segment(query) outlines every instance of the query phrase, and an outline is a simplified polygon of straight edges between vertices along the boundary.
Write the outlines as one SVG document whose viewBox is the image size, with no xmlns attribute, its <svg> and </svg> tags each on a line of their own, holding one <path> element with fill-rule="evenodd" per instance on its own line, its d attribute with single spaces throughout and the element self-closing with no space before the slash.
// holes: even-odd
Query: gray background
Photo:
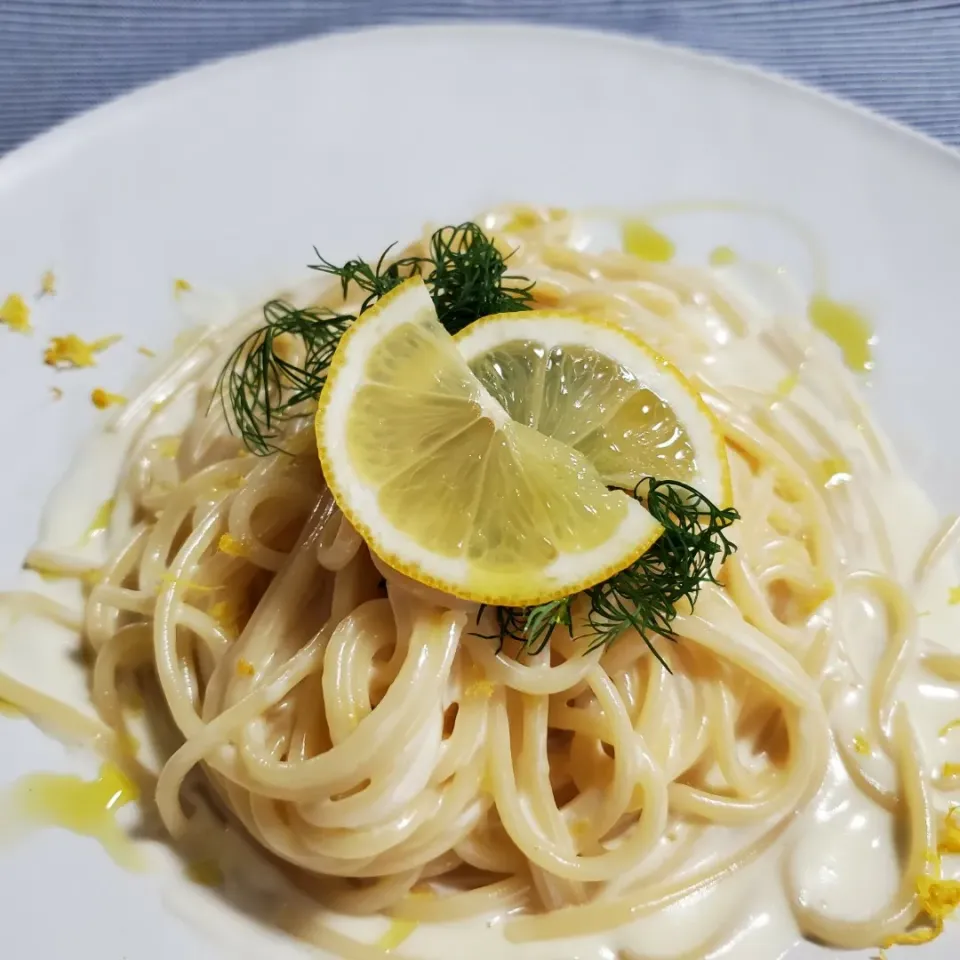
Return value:
<svg viewBox="0 0 960 960">
<path fill-rule="evenodd" d="M 960 2 L 941 0 L 0 0 L 0 154 L 69 116 L 137 86 L 213 58 L 311 34 L 378 23 L 417 22 L 433 19 L 510 19 L 586 26 L 651 36 L 744 60 L 810 83 L 870 107 L 955 145 L 960 145 Z"/>
</svg>

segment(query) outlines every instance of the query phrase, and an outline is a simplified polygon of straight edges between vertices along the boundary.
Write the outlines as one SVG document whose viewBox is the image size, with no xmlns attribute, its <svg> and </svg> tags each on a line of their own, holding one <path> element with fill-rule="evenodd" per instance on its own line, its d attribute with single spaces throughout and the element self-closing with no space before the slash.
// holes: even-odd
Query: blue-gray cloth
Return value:
<svg viewBox="0 0 960 960">
<path fill-rule="evenodd" d="M 0 154 L 69 116 L 137 86 L 210 59 L 316 33 L 380 23 L 421 22 L 433 19 L 507 19 L 593 27 L 646 35 L 743 60 L 801 80 L 876 110 L 960 147 L 960 3 L 943 0 L 0 0 Z"/>
</svg>

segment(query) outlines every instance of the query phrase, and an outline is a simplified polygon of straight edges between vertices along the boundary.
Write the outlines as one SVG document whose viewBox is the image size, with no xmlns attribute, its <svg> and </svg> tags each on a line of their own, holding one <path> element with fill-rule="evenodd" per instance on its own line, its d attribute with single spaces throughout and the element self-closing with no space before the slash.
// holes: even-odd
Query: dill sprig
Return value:
<svg viewBox="0 0 960 960">
<path fill-rule="evenodd" d="M 533 284 L 523 277 L 508 275 L 506 259 L 493 242 L 476 223 L 468 222 L 457 226 L 445 226 L 433 232 L 429 244 L 429 256 L 409 256 L 389 262 L 390 246 L 374 265 L 357 258 L 337 267 L 328 261 L 314 248 L 320 262 L 310 268 L 338 277 L 345 298 L 352 283 L 367 293 L 361 312 L 404 280 L 416 275 L 422 277 L 431 294 L 440 322 L 453 335 L 478 318 L 492 314 L 530 309 Z"/>
<path fill-rule="evenodd" d="M 234 416 L 226 420 L 241 438 L 248 449 L 259 456 L 276 451 L 281 424 L 296 414 L 300 404 L 319 395 L 325 381 L 328 367 L 340 338 L 355 317 L 316 309 L 298 309 L 283 301 L 274 300 L 264 304 L 263 313 L 266 323 L 243 340 L 230 356 L 217 381 L 215 395 L 219 394 L 226 414 L 228 406 Z M 303 359 L 295 363 L 288 359 L 290 351 L 284 347 L 283 337 L 299 337 L 304 349 Z"/>
<path fill-rule="evenodd" d="M 694 606 L 704 583 L 715 582 L 715 560 L 725 561 L 737 548 L 723 532 L 740 516 L 734 508 L 720 509 L 688 483 L 646 478 L 632 491 L 665 530 L 655 544 L 634 563 L 608 579 L 582 592 L 587 607 L 584 637 L 589 640 L 589 650 L 610 645 L 627 630 L 633 627 L 665 668 L 670 669 L 653 642 L 659 638 L 676 641 L 671 626 L 683 600 Z M 573 606 L 578 597 L 569 597 L 526 608 L 499 608 L 495 611 L 501 644 L 507 636 L 521 642 L 527 652 L 536 653 L 542 650 L 556 628 L 562 624 L 573 633 Z"/>
<path fill-rule="evenodd" d="M 310 413 L 306 403 L 319 397 L 337 342 L 357 314 L 307 308 L 301 310 L 277 299 L 264 306 L 264 325 L 249 335 L 232 353 L 218 379 L 215 392 L 228 415 L 227 421 L 252 453 L 264 456 L 275 451 L 284 421 Z M 440 322 L 452 335 L 483 315 L 531 309 L 533 284 L 523 277 L 507 274 L 507 259 L 475 222 L 439 228 L 431 237 L 427 256 L 411 256 L 390 260 L 391 244 L 373 264 L 358 258 L 337 266 L 315 251 L 320 262 L 309 267 L 338 278 L 345 300 L 353 287 L 366 294 L 358 312 L 362 312 L 405 279 L 421 275 L 432 296 Z M 302 360 L 290 361 L 289 337 L 302 340 Z"/>
</svg>

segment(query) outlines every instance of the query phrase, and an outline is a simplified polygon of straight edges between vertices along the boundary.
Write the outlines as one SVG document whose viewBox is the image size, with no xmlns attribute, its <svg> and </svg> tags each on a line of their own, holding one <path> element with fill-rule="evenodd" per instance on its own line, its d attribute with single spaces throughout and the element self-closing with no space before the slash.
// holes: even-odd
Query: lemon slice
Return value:
<svg viewBox="0 0 960 960">
<path fill-rule="evenodd" d="M 721 429 L 697 391 L 673 365 L 661 358 L 632 333 L 608 321 L 557 311 L 546 310 L 490 316 L 472 324 L 455 337 L 458 349 L 484 387 L 516 421 L 560 441 L 586 456 L 607 484 L 630 489 L 646 476 L 687 482 L 719 507 L 729 506 L 732 500 L 728 464 Z"/>
<path fill-rule="evenodd" d="M 345 333 L 332 360 L 316 416 L 318 450 L 325 477 L 340 508 L 372 548 L 388 564 L 419 581 L 480 603 L 521 606 L 566 596 L 601 581 L 636 560 L 663 530 L 635 498 L 608 488 L 588 459 L 570 447 L 510 418 L 470 370 L 453 341 L 440 324 L 427 289 L 418 277 L 404 282 L 365 313 Z"/>
</svg>

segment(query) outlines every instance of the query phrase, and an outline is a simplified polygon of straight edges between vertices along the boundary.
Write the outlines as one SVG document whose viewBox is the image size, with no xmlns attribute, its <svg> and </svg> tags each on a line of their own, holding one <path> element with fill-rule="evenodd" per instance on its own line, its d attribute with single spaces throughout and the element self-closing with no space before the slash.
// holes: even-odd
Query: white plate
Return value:
<svg viewBox="0 0 960 960">
<path fill-rule="evenodd" d="M 876 117 L 750 70 L 650 43 L 586 33 L 515 27 L 392 28 L 321 39 L 228 61 L 149 88 L 66 125 L 0 161 L 0 293 L 36 291 L 43 270 L 54 268 L 60 293 L 33 303 L 37 333 L 29 339 L 0 330 L 4 525 L 0 561 L 4 585 L 11 583 L 36 531 L 43 500 L 97 416 L 86 398 L 92 384 L 119 388 L 139 363 L 136 345 L 165 346 L 183 320 L 171 287 L 176 276 L 245 302 L 302 277 L 314 243 L 331 258 L 378 251 L 387 241 L 408 237 L 424 220 L 457 221 L 492 203 L 516 199 L 574 207 L 603 205 L 638 209 L 676 200 L 736 200 L 734 210 L 720 214 L 702 206 L 669 222 L 682 254 L 700 258 L 713 244 L 728 243 L 744 254 L 779 260 L 809 280 L 810 252 L 790 216 L 809 226 L 833 296 L 859 303 L 874 321 L 880 338 L 874 404 L 911 467 L 945 509 L 960 506 L 955 418 L 960 330 L 957 314 L 960 258 L 960 162 L 953 152 Z M 124 875 L 91 841 L 50 830 L 30 837 L 0 858 L 2 953 L 13 960 L 66 956 L 81 960 L 181 960 L 219 955 L 214 946 L 167 904 L 161 877 Z M 21 722 L 0 722 L 0 782 L 25 772 L 83 763 Z M 40 364 L 40 351 L 50 333 L 126 334 L 97 370 L 55 375 Z M 265 936 L 238 921 L 227 950 L 233 956 L 265 956 Z M 929 960 L 954 956 L 960 937 L 947 935 L 919 955 Z M 53 404 L 47 389 L 55 381 L 68 391 L 62 402 Z"/>
</svg>

